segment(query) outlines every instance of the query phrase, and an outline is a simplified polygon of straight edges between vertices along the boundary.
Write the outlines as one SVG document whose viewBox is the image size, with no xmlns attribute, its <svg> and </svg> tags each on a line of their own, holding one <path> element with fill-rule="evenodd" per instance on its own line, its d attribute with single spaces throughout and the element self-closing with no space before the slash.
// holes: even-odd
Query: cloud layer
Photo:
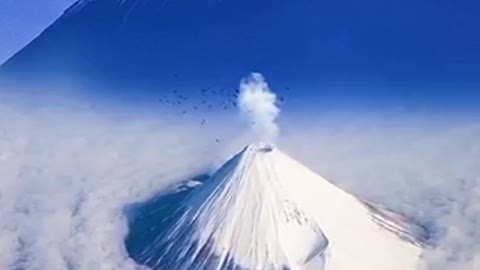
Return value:
<svg viewBox="0 0 480 270">
<path fill-rule="evenodd" d="M 294 124 L 297 128 L 285 129 L 282 146 L 309 166 L 342 187 L 362 197 L 384 204 L 413 218 L 430 229 L 432 236 L 431 242 L 432 248 L 426 251 L 421 269 L 462 270 L 471 270 L 480 268 L 480 236 L 478 232 L 480 221 L 480 169 L 477 162 L 480 158 L 480 125 L 472 122 L 443 118 L 439 121 L 430 118 L 378 117 L 372 118 L 356 115 L 356 118 L 331 116 L 327 118 L 310 121 L 308 125 L 301 123 Z"/>
<path fill-rule="evenodd" d="M 214 164 L 222 150 L 215 140 L 221 133 L 211 134 L 210 130 L 183 123 L 150 118 L 137 120 L 91 111 L 85 107 L 58 108 L 59 104 L 34 109 L 0 104 L 0 251 L 0 269 L 43 269 L 47 270 L 84 269 L 133 269 L 137 268 L 127 256 L 123 243 L 127 229 L 122 209 L 127 203 L 144 199 L 176 180 L 183 180 L 193 174 L 207 170 Z"/>
<path fill-rule="evenodd" d="M 122 209 L 127 204 L 144 199 L 161 190 L 171 183 L 212 168 L 247 142 L 247 137 L 232 123 L 221 122 L 204 127 L 189 121 L 173 121 L 151 114 L 126 118 L 115 113 L 93 111 L 89 106 L 70 104 L 62 106 L 57 103 L 31 108 L 0 101 L 0 268 L 51 270 L 64 269 L 118 269 L 122 270 L 139 269 L 127 256 L 123 241 L 128 229 Z M 283 150 L 342 187 L 363 197 L 382 203 L 410 215 L 433 230 L 432 249 L 425 253 L 424 269 L 463 270 L 477 269 L 480 253 L 480 237 L 478 233 L 480 212 L 480 126 L 474 122 L 424 119 L 371 117 L 356 113 L 355 118 L 330 115 L 322 118 L 285 120 L 277 143 Z M 275 100 L 263 79 L 255 76 L 243 82 L 244 91 L 252 91 L 245 108 L 253 104 L 260 108 L 260 116 L 255 114 L 265 125 L 260 131 L 274 137 L 277 130 L 274 124 L 279 109 L 271 107 Z M 220 136 L 222 143 L 214 142 Z"/>
</svg>

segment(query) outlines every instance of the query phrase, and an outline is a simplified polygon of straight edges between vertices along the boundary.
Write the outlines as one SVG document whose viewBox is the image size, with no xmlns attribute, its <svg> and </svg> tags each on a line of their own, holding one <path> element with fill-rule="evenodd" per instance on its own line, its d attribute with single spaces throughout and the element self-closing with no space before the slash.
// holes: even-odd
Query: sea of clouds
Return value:
<svg viewBox="0 0 480 270">
<path fill-rule="evenodd" d="M 97 107 L 75 100 L 54 100 L 33 106 L 18 102 L 14 99 L 1 99 L 0 109 L 0 269 L 66 270 L 140 269 L 128 256 L 123 242 L 128 228 L 123 208 L 128 204 L 146 199 L 173 183 L 212 169 L 251 140 L 252 136 L 237 119 L 209 121 L 207 126 L 199 125 L 198 121 L 180 120 L 157 113 L 131 114 Z M 425 254 L 422 269 L 449 270 L 475 270 L 480 266 L 480 124 L 468 119 L 409 115 L 380 115 L 355 113 L 339 114 L 334 113 L 299 119 L 286 116 L 282 119 L 280 132 L 269 125 L 279 114 L 274 108 L 271 118 L 260 118 L 275 135 L 278 144 L 284 151 L 343 188 L 360 196 L 386 205 L 411 216 L 432 230 L 431 248 Z M 257 84 L 251 80 L 243 80 L 255 89 L 270 92 L 262 79 L 256 76 Z M 272 108 L 267 105 L 266 111 L 272 114 Z M 276 99 L 265 98 L 269 103 Z"/>
</svg>

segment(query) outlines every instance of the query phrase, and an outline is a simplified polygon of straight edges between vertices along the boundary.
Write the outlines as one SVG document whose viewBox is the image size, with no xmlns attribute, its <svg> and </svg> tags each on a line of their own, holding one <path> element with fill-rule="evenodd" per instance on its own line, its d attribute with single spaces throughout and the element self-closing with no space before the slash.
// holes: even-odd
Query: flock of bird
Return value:
<svg viewBox="0 0 480 270">
<path fill-rule="evenodd" d="M 166 106 L 170 106 L 179 110 L 180 110 L 181 114 L 185 115 L 189 113 L 207 109 L 208 110 L 218 109 L 227 110 L 234 109 L 238 106 L 237 101 L 239 95 L 239 91 L 240 90 L 236 89 L 232 92 L 228 92 L 224 88 L 217 90 L 209 88 L 205 88 L 200 90 L 200 100 L 196 102 L 188 97 L 180 93 L 176 90 L 173 90 L 165 96 L 158 99 L 159 103 Z M 202 125 L 206 124 L 206 119 L 202 119 L 200 123 Z"/>
<path fill-rule="evenodd" d="M 210 110 L 215 110 L 219 109 L 224 111 L 235 110 L 237 109 L 238 105 L 237 101 L 240 94 L 239 89 L 229 90 L 225 88 L 215 89 L 209 87 L 200 89 L 199 95 L 200 99 L 196 98 L 190 98 L 176 90 L 172 90 L 157 100 L 163 106 L 169 106 L 183 115 L 186 115 L 190 113 L 199 115 L 201 111 Z M 207 124 L 207 118 L 203 118 L 199 121 L 202 126 Z M 280 104 L 286 102 L 282 96 L 277 99 Z M 216 142 L 219 143 L 220 139 L 216 138 Z"/>
<path fill-rule="evenodd" d="M 173 90 L 167 93 L 157 101 L 163 106 L 167 106 L 184 115 L 186 115 L 190 113 L 200 115 L 200 111 L 211 110 L 215 110 L 220 109 L 226 111 L 236 109 L 238 105 L 237 102 L 239 95 L 239 90 L 234 88 L 234 91 L 228 91 L 224 88 L 218 90 L 210 88 L 204 88 L 200 90 L 199 97 L 201 98 L 190 98 L 176 90 Z M 199 121 L 202 126 L 207 124 L 207 118 L 203 118 Z M 216 143 L 220 143 L 222 141 L 218 138 L 215 138 Z"/>
</svg>

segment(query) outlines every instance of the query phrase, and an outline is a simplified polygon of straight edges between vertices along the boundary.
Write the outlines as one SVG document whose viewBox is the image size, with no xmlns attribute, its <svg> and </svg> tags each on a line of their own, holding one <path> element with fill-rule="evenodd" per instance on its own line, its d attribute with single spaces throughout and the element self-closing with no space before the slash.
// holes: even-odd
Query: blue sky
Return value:
<svg viewBox="0 0 480 270">
<path fill-rule="evenodd" d="M 471 0 L 409 0 L 390 2 L 378 0 L 359 1 L 349 0 L 330 1 L 320 0 L 225 0 L 221 1 L 199 0 L 170 1 L 165 5 L 158 1 L 141 1 L 134 5 L 132 0 L 120 7 L 117 0 L 96 1 L 87 11 L 74 14 L 55 28 L 6 68 L 9 72 L 23 74 L 28 78 L 37 75 L 41 80 L 70 78 L 74 81 L 99 83 L 104 89 L 89 87 L 96 95 L 103 90 L 109 100 L 122 93 L 129 101 L 142 98 L 155 101 L 158 96 L 173 88 L 198 93 L 201 87 L 236 87 L 240 78 L 251 72 L 262 72 L 276 91 L 288 98 L 290 105 L 297 104 L 301 107 L 308 103 L 315 107 L 384 109 L 389 110 L 421 110 L 444 111 L 448 108 L 465 111 L 476 108 L 480 98 L 480 31 L 479 2 Z M 1 44 L 0 53 L 5 58 L 31 39 L 61 13 L 72 0 L 42 1 L 25 0 L 17 1 L 2 1 L 0 19 L 9 22 L 0 24 L 0 39 L 8 41 Z"/>
<path fill-rule="evenodd" d="M 29 42 L 57 18 L 62 14 L 63 10 L 76 0 L 0 0 L 0 63 L 2 63 Z"/>
</svg>

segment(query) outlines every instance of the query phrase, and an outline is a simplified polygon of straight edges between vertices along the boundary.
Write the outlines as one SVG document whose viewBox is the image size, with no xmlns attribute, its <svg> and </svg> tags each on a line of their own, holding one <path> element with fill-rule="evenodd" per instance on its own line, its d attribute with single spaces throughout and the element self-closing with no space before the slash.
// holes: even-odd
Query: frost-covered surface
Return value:
<svg viewBox="0 0 480 270">
<path fill-rule="evenodd" d="M 249 146 L 223 165 L 206 183 L 194 190 L 175 212 L 175 221 L 144 250 L 139 261 L 157 269 L 305 269 L 348 270 L 354 269 L 393 270 L 416 269 L 422 250 L 422 242 L 425 232 L 405 219 L 399 215 L 376 206 L 364 204 L 356 198 L 341 190 L 275 148 L 259 148 L 255 146 Z"/>
</svg>

